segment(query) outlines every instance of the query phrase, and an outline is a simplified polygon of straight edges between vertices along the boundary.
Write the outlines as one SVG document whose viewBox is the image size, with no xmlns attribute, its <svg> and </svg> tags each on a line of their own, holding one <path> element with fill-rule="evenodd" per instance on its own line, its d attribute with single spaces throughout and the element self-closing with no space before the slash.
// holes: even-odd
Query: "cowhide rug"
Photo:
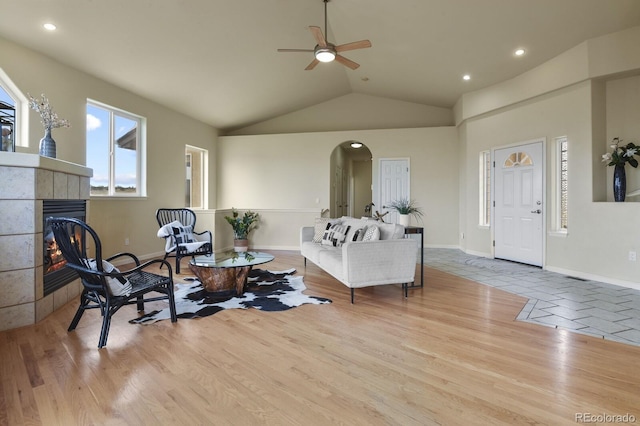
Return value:
<svg viewBox="0 0 640 426">
<path fill-rule="evenodd" d="M 251 307 L 265 311 L 284 311 L 305 304 L 327 304 L 332 302 L 328 299 L 305 295 L 302 291 L 306 289 L 301 276 L 293 276 L 295 269 L 283 271 L 268 271 L 260 269 L 255 269 L 249 272 L 247 291 L 239 296 L 230 296 L 222 297 L 206 292 L 199 280 L 187 284 L 177 283 L 174 292 L 178 318 L 196 318 L 209 316 L 226 309 L 247 309 Z M 149 313 L 129 321 L 134 324 L 147 324 L 170 318 L 169 308 Z"/>
</svg>

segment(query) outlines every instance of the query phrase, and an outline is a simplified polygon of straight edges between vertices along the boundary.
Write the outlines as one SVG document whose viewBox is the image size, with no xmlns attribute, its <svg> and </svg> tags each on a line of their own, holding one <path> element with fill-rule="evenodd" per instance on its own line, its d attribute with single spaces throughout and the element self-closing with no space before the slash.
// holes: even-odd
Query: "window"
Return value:
<svg viewBox="0 0 640 426">
<path fill-rule="evenodd" d="M 86 129 L 86 143 L 87 167 L 94 169 L 91 181 L 91 196 L 146 196 L 144 164 L 145 160 L 145 118 L 90 100 L 87 104 Z"/>
<path fill-rule="evenodd" d="M 207 162 L 208 154 L 207 150 L 187 145 L 185 149 L 186 188 L 185 192 L 186 196 L 185 202 L 185 206 L 194 209 L 203 209 L 207 207 L 206 187 L 207 181 Z"/>
<path fill-rule="evenodd" d="M 15 106 L 15 101 L 4 89 L 0 84 L 0 124 L 1 132 L 0 151 L 15 151 Z"/>
<path fill-rule="evenodd" d="M 558 162 L 557 183 L 557 217 L 556 221 L 558 230 L 562 232 L 566 232 L 568 228 L 568 142 L 566 137 L 558 137 L 556 140 L 556 145 Z"/>
<path fill-rule="evenodd" d="M 0 151 L 15 151 L 15 147 L 28 147 L 28 119 L 29 111 L 28 100 L 0 67 Z"/>
<path fill-rule="evenodd" d="M 479 226 L 490 226 L 490 217 L 491 207 L 490 203 L 491 197 L 491 156 L 489 151 L 484 151 L 480 153 L 479 162 Z"/>
<path fill-rule="evenodd" d="M 504 168 L 533 165 L 531 158 L 527 153 L 521 152 L 516 152 L 518 153 L 513 153 L 505 160 L 504 164 Z"/>
</svg>

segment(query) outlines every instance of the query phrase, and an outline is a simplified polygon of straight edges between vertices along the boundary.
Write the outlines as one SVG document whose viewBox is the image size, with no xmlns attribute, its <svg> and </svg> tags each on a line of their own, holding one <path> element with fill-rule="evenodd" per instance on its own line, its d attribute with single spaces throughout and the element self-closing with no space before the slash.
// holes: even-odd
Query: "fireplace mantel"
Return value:
<svg viewBox="0 0 640 426">
<path fill-rule="evenodd" d="M 0 259 L 0 331 L 19 327 L 36 323 L 79 295 L 81 288 L 79 279 L 47 296 L 43 296 L 43 216 L 42 212 L 43 200 L 90 200 L 90 178 L 93 174 L 91 169 L 74 163 L 33 154 L 9 152 L 0 152 L 0 218 L 0 248 L 3 254 Z"/>
<path fill-rule="evenodd" d="M 93 173 L 91 169 L 81 165 L 54 158 L 44 157 L 37 154 L 10 152 L 0 151 L 0 166 L 6 166 L 27 168 L 48 170 L 66 173 L 79 176 L 92 177 Z"/>
</svg>

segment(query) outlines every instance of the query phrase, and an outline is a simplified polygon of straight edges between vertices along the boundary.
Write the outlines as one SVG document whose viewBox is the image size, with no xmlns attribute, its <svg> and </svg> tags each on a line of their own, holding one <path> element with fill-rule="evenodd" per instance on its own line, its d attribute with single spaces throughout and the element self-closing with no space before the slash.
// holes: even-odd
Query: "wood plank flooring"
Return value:
<svg viewBox="0 0 640 426">
<path fill-rule="evenodd" d="M 0 425 L 184 425 L 461 425 L 576 424 L 576 415 L 630 415 L 640 422 L 640 348 L 514 320 L 527 299 L 425 267 L 425 288 L 412 289 L 406 300 L 399 285 L 357 289 L 354 306 L 349 303 L 349 289 L 309 262 L 306 269 L 298 252 L 271 251 L 277 259 L 268 265 L 269 270 L 295 268 L 305 277 L 306 293 L 334 300 L 330 305 L 307 305 L 284 312 L 262 312 L 255 310 L 229 310 L 198 320 L 163 321 L 145 326 L 128 324 L 137 314 L 133 305 L 124 308 L 114 316 L 106 349 L 96 349 L 101 321 L 98 312 L 86 312 L 75 332 L 66 331 L 78 304 L 75 300 L 36 325 L 0 333 Z M 179 280 L 190 274 L 185 259 Z"/>
</svg>

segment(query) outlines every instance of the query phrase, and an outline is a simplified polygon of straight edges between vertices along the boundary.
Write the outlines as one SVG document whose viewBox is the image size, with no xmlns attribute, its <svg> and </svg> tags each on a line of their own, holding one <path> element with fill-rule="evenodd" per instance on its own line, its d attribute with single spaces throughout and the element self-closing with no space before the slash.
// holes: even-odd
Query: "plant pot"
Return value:
<svg viewBox="0 0 640 426">
<path fill-rule="evenodd" d="M 249 247 L 249 243 L 248 239 L 234 239 L 234 251 L 237 252 L 247 252 Z"/>
<path fill-rule="evenodd" d="M 399 214 L 399 224 L 405 227 L 410 226 L 410 215 L 408 214 Z"/>
</svg>

